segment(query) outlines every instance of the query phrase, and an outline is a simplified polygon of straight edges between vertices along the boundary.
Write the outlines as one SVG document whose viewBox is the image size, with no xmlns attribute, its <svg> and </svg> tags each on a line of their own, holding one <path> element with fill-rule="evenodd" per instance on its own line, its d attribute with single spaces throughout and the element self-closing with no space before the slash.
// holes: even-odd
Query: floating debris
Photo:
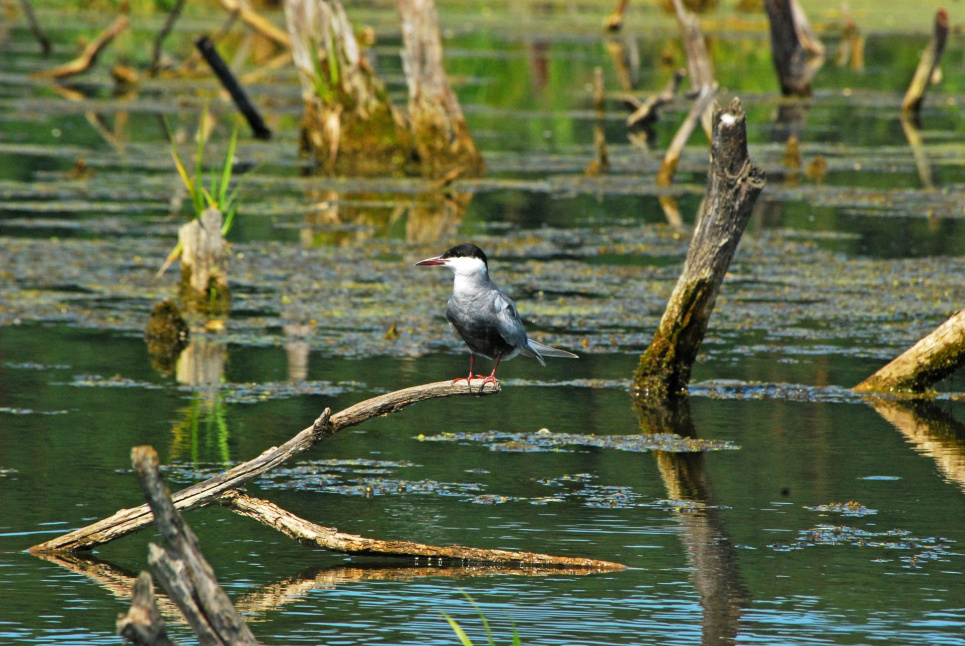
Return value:
<svg viewBox="0 0 965 646">
<path fill-rule="evenodd" d="M 865 507 L 860 503 L 856 501 L 850 501 L 846 503 L 840 503 L 834 502 L 826 504 L 805 507 L 807 510 L 826 513 L 837 513 L 843 516 L 857 517 L 876 514 L 878 510 L 869 509 Z"/>
<path fill-rule="evenodd" d="M 918 568 L 928 561 L 946 561 L 961 554 L 952 550 L 954 542 L 941 537 L 931 537 L 921 538 L 913 536 L 909 530 L 889 530 L 878 532 L 870 531 L 848 526 L 826 525 L 819 525 L 811 529 L 800 532 L 798 537 L 793 543 L 776 543 L 768 546 L 778 552 L 794 551 L 817 546 L 842 546 L 891 550 L 909 553 L 900 555 L 898 559 L 905 567 Z M 877 558 L 873 562 L 887 562 L 893 559 Z"/>
<path fill-rule="evenodd" d="M 737 445 L 725 440 L 711 440 L 683 437 L 673 434 L 602 435 L 542 432 L 528 433 L 508 433 L 497 431 L 478 433 L 444 433 L 432 436 L 419 436 L 421 441 L 452 442 L 476 442 L 490 445 L 490 449 L 496 451 L 522 452 L 545 451 L 565 451 L 569 447 L 584 447 L 607 448 L 632 452 L 662 451 L 676 453 L 691 453 L 740 449 Z"/>
</svg>

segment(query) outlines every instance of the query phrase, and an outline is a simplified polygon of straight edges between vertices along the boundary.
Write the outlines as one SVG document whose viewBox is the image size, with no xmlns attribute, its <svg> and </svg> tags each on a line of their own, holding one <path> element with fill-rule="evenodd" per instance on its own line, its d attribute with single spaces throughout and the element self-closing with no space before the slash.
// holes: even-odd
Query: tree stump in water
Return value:
<svg viewBox="0 0 965 646">
<path fill-rule="evenodd" d="M 179 241 L 182 247 L 181 260 L 181 275 L 179 297 L 184 310 L 207 315 L 219 315 L 227 313 L 230 308 L 230 291 L 227 278 L 227 249 L 221 233 L 223 218 L 221 212 L 213 208 L 208 208 L 200 216 L 179 229 Z"/>
<path fill-rule="evenodd" d="M 807 97 L 811 95 L 811 80 L 817 68 L 807 65 L 807 51 L 803 42 L 817 42 L 816 38 L 802 42 L 802 37 L 812 33 L 801 8 L 794 6 L 794 0 L 765 0 L 764 4 L 769 19 L 770 27 L 772 57 L 781 87 L 782 95 L 787 96 Z"/>
<path fill-rule="evenodd" d="M 736 98 L 728 110 L 715 109 L 711 162 L 703 209 L 698 220 L 683 269 L 651 344 L 642 356 L 634 377 L 632 390 L 658 398 L 665 398 L 685 389 L 689 381 L 691 369 L 706 330 L 720 286 L 758 197 L 765 184 L 763 170 L 751 164 L 747 151 L 745 114 Z"/>
<path fill-rule="evenodd" d="M 386 89 L 364 58 L 340 0 L 286 0 L 284 6 L 292 47 L 293 60 L 299 72 L 305 111 L 302 123 L 302 146 L 304 151 L 314 156 L 322 170 L 330 174 L 345 173 L 373 174 L 392 170 L 403 172 L 414 163 L 415 148 L 404 119 L 391 104 Z"/>
<path fill-rule="evenodd" d="M 936 13 L 933 34 L 928 46 L 923 52 L 914 76 L 902 102 L 902 114 L 918 114 L 928 87 L 932 83 L 941 60 L 947 39 L 949 28 L 949 17 L 947 11 L 943 8 L 939 8 Z"/>
<path fill-rule="evenodd" d="M 458 168 L 463 170 L 462 175 L 479 176 L 484 168 L 483 160 L 470 135 L 458 101 L 449 84 L 443 65 L 442 45 L 439 33 L 437 14 L 433 0 L 398 0 L 397 4 L 402 24 L 403 49 L 402 60 L 409 91 L 408 112 L 416 151 L 418 155 L 422 175 L 438 177 Z"/>
</svg>

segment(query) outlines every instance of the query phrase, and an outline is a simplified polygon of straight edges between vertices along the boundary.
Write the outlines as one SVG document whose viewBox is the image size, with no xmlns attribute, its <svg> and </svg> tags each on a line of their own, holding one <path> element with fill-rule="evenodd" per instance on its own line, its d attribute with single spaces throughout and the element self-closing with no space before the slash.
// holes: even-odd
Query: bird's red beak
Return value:
<svg viewBox="0 0 965 646">
<path fill-rule="evenodd" d="M 414 266 L 427 266 L 444 265 L 446 261 L 439 257 L 434 257 L 432 258 L 426 259 L 416 263 Z"/>
</svg>

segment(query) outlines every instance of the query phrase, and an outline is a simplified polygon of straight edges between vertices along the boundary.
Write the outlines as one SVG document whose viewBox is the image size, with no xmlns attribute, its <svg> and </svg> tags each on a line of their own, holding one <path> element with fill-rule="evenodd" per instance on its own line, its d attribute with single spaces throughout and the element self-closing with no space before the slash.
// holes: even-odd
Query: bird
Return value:
<svg viewBox="0 0 965 646">
<path fill-rule="evenodd" d="M 487 383 L 498 384 L 495 374 L 501 361 L 512 359 L 519 354 L 536 358 L 542 366 L 546 366 L 544 357 L 579 358 L 575 354 L 536 342 L 528 337 L 516 307 L 512 300 L 499 289 L 489 276 L 487 255 L 476 244 L 464 243 L 450 248 L 441 255 L 420 261 L 414 266 L 446 266 L 454 272 L 453 291 L 447 302 L 446 315 L 452 333 L 466 343 L 470 351 L 470 368 L 468 377 L 454 379 L 453 384 L 465 380 L 471 389 L 476 357 L 480 356 L 495 361 L 492 372 L 480 386 L 481 390 Z"/>
</svg>

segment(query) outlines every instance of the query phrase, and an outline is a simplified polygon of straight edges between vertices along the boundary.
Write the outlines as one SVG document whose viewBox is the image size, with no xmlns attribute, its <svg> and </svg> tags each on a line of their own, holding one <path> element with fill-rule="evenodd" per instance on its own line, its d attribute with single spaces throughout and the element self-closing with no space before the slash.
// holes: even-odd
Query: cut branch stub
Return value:
<svg viewBox="0 0 965 646">
<path fill-rule="evenodd" d="M 409 91 L 408 112 L 422 175 L 439 177 L 459 168 L 464 176 L 476 176 L 482 174 L 484 167 L 482 158 L 472 139 L 458 101 L 448 82 L 443 64 L 443 56 L 436 9 L 433 0 L 398 0 L 397 4 L 402 26 L 403 47 L 402 60 Z"/>
<path fill-rule="evenodd" d="M 223 215 L 217 208 L 207 208 L 201 215 L 179 229 L 179 240 L 182 249 L 181 258 L 181 274 L 179 294 L 183 309 L 209 315 L 220 315 L 228 312 L 230 308 L 230 293 L 227 276 L 227 250 L 222 234 Z"/>
<path fill-rule="evenodd" d="M 688 386 L 692 366 L 707 328 L 719 289 L 757 199 L 765 184 L 763 171 L 751 163 L 747 153 L 745 114 L 736 98 L 727 110 L 715 109 L 711 161 L 703 210 L 699 216 L 682 273 L 675 287 L 651 344 L 642 356 L 634 377 L 633 390 L 661 398 L 680 392 Z"/>
</svg>

